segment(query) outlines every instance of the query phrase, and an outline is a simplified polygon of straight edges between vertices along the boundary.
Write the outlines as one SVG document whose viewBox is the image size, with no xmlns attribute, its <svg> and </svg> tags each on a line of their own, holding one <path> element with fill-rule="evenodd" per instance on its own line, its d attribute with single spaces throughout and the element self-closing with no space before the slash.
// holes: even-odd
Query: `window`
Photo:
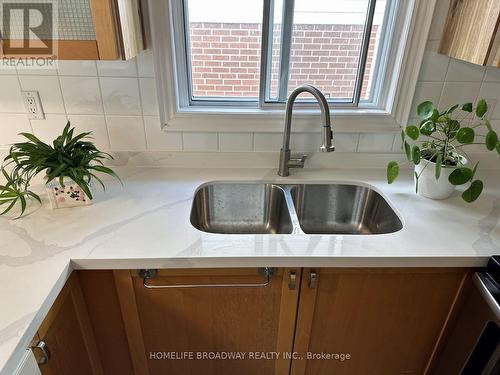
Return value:
<svg viewBox="0 0 500 375">
<path fill-rule="evenodd" d="M 167 3 L 154 1 L 149 2 L 153 41 L 155 48 L 160 103 L 164 123 L 173 130 L 230 130 L 238 126 L 240 120 L 248 120 L 252 113 L 252 124 L 266 130 L 279 129 L 271 123 L 282 116 L 285 103 L 290 92 L 300 84 L 307 83 L 317 86 L 326 96 L 337 121 L 350 131 L 357 131 L 360 126 L 371 126 L 370 130 L 395 130 L 397 125 L 406 120 L 417 77 L 436 0 L 405 1 L 399 0 L 171 0 Z M 317 112 L 317 104 L 306 94 L 300 96 L 297 108 L 304 127 Z"/>
<path fill-rule="evenodd" d="M 182 17 L 184 21 L 185 37 L 177 49 L 185 49 L 185 71 L 188 75 L 188 98 L 191 104 L 225 103 L 241 101 L 267 103 L 285 102 L 290 92 L 300 84 L 307 83 L 317 86 L 332 103 L 358 105 L 361 99 L 366 100 L 370 99 L 370 88 L 373 83 L 373 72 L 377 62 L 376 51 L 387 22 L 384 22 L 387 5 L 387 0 L 276 0 L 272 1 L 224 0 L 183 0 Z"/>
</svg>

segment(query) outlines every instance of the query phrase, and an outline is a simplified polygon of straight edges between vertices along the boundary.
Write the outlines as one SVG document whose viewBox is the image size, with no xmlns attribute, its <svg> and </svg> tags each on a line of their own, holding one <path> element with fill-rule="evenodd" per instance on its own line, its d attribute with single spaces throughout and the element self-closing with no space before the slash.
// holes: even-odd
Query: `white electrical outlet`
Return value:
<svg viewBox="0 0 500 375">
<path fill-rule="evenodd" d="M 45 119 L 45 117 L 41 103 L 38 91 L 21 91 L 29 119 Z"/>
</svg>

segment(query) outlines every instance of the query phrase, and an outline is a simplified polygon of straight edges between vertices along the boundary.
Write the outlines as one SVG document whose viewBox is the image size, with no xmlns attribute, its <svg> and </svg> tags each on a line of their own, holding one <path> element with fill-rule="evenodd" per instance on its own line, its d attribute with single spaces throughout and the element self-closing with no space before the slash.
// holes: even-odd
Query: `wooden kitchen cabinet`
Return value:
<svg viewBox="0 0 500 375">
<path fill-rule="evenodd" d="M 261 374 L 269 375 L 380 374 L 424 374 L 435 359 L 444 330 L 470 270 L 463 268 L 275 268 L 266 285 L 267 277 L 257 268 L 235 269 L 185 269 L 159 270 L 148 279 L 137 270 L 74 271 L 39 330 L 35 345 L 40 339 L 46 343 L 51 355 L 48 363 L 40 366 L 43 375 L 106 374 L 137 375 L 176 374 L 232 375 Z M 236 359 L 216 359 L 221 355 L 234 355 L 241 352 L 244 357 Z M 252 287 L 227 287 L 227 284 L 251 283 Z M 145 286 L 171 286 L 176 288 L 149 288 Z M 41 349 L 34 349 L 40 359 Z"/>
<path fill-rule="evenodd" d="M 292 362 L 293 375 L 354 374 L 424 374 L 440 337 L 442 329 L 465 278 L 466 271 L 461 269 L 304 269 L 303 273 L 294 349 L 305 359 Z M 349 356 L 349 360 L 331 359 L 307 359 L 307 353 L 335 353 Z"/>
<path fill-rule="evenodd" d="M 77 4 L 69 0 L 62 0 L 57 3 L 58 17 L 54 21 L 57 25 L 57 39 L 53 41 L 53 34 L 45 34 L 41 32 L 39 36 L 30 38 L 30 42 L 14 37 L 7 39 L 2 38 L 0 46 L 0 57 L 24 57 L 51 56 L 56 60 L 106 60 L 129 59 L 134 57 L 144 49 L 144 45 L 141 12 L 139 0 L 83 0 Z M 44 50 L 47 45 L 52 45 L 48 53 Z"/>
<path fill-rule="evenodd" d="M 48 362 L 39 365 L 42 375 L 102 375 L 103 371 L 99 354 L 96 348 L 96 342 L 77 274 L 75 272 L 70 278 L 56 300 L 40 327 L 36 336 L 33 341 L 33 347 L 41 342 L 45 343 L 48 356 Z M 42 351 L 36 347 L 33 351 L 38 361 L 44 357 Z"/>
<path fill-rule="evenodd" d="M 487 65 L 500 67 L 500 1 L 496 0 L 451 0 L 450 6 L 441 41 L 439 52 L 458 59 L 481 65 Z"/>
<path fill-rule="evenodd" d="M 261 359 L 263 354 L 275 352 L 291 352 L 297 307 L 300 269 L 277 269 L 270 278 L 268 286 L 238 287 L 196 287 L 157 289 L 148 289 L 143 284 L 143 280 L 136 271 L 114 271 L 116 284 L 130 347 L 135 374 L 189 374 L 220 375 L 289 374 L 290 359 L 276 358 Z M 244 269 L 208 269 L 160 270 L 150 283 L 156 285 L 196 285 L 262 283 L 266 279 L 254 268 Z M 245 359 L 199 359 L 198 355 L 210 355 L 243 352 Z M 161 356 L 173 352 L 176 358 L 170 359 Z M 184 353 L 193 353 L 191 359 L 183 358 Z M 294 274 L 297 282 L 293 282 Z"/>
</svg>

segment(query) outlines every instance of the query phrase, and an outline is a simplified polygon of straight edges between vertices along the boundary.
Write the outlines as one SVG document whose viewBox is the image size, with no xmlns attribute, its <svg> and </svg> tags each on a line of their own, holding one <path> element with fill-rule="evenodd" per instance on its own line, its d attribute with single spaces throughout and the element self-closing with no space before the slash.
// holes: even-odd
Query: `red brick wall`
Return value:
<svg viewBox="0 0 500 375">
<path fill-rule="evenodd" d="M 261 33 L 259 24 L 190 23 L 191 40 L 193 96 L 258 97 L 259 86 L 260 48 Z M 359 54 L 363 32 L 363 25 L 298 25 L 294 26 L 292 41 L 291 68 L 289 83 L 289 92 L 302 83 L 310 83 L 321 89 L 327 97 L 338 98 L 352 98 L 358 66 Z M 279 54 L 279 30 L 276 30 L 274 40 L 271 91 L 272 96 L 277 94 Z M 376 36 L 376 26 L 372 32 L 362 97 L 366 97 L 367 85 L 371 69 Z"/>
</svg>

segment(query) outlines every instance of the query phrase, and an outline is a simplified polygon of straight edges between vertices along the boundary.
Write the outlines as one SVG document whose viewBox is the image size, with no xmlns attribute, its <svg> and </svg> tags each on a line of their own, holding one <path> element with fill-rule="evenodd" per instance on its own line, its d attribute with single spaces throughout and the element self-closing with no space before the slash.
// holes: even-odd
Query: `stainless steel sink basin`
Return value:
<svg viewBox="0 0 500 375">
<path fill-rule="evenodd" d="M 402 224 L 399 218 L 383 197 L 375 191 L 367 187 L 355 185 L 337 184 L 305 184 L 294 186 L 291 190 L 292 197 L 301 229 L 308 234 L 374 234 L 391 233 L 402 229 Z"/>
<path fill-rule="evenodd" d="M 349 184 L 284 184 L 262 183 L 213 183 L 201 187 L 195 194 L 191 214 L 191 222 L 194 227 L 202 231 L 213 233 L 235 234 L 356 234 L 361 235 L 391 233 L 402 229 L 402 222 L 386 200 L 376 191 L 368 187 Z"/>
<path fill-rule="evenodd" d="M 293 229 L 289 211 L 288 211 L 283 190 L 278 186 L 271 184 L 234 183 L 217 183 L 201 187 L 195 196 L 191 213 L 191 222 L 194 227 L 205 232 L 232 234 L 290 234 Z"/>
</svg>

